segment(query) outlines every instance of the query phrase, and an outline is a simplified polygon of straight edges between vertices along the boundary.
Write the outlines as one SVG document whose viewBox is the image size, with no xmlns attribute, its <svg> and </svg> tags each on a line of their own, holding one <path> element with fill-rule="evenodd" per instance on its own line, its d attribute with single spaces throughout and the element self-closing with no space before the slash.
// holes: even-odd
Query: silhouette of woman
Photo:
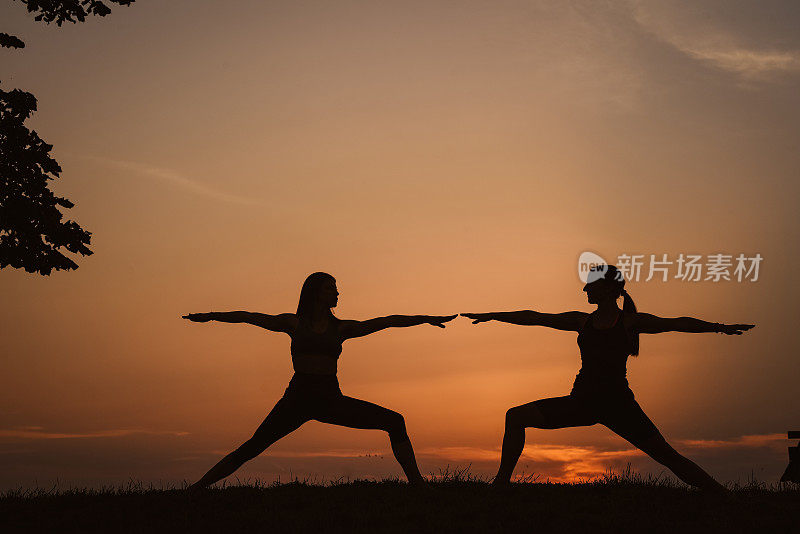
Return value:
<svg viewBox="0 0 800 534">
<path fill-rule="evenodd" d="M 202 478 L 190 487 L 190 491 L 198 490 L 230 475 L 246 462 L 256 457 L 269 446 L 311 420 L 353 428 L 383 430 L 388 433 L 393 453 L 411 484 L 423 484 L 424 480 L 418 468 L 403 416 L 399 413 L 369 402 L 346 396 L 341 393 L 337 377 L 337 363 L 344 340 L 364 336 L 391 327 L 407 327 L 422 324 L 429 324 L 443 328 L 444 324 L 457 316 L 411 316 L 395 315 L 363 321 L 341 320 L 334 316 L 331 309 L 337 305 L 338 293 L 334 277 L 326 273 L 317 272 L 308 276 L 301 289 L 297 312 L 272 315 L 240 311 L 187 314 L 184 318 L 201 323 L 212 320 L 233 323 L 249 323 L 272 331 L 287 333 L 291 339 L 291 350 L 294 374 L 284 394 L 257 429 L 253 436 L 211 468 Z"/>
<path fill-rule="evenodd" d="M 632 299 L 624 288 L 624 279 L 614 265 L 604 266 L 592 270 L 584 289 L 589 303 L 597 305 L 597 309 L 589 314 L 577 311 L 554 314 L 526 311 L 460 314 L 474 320 L 473 324 L 494 320 L 520 325 L 537 325 L 562 330 L 579 332 L 577 340 L 580 349 L 582 365 L 569 396 L 542 399 L 509 409 L 506 416 L 500 466 L 494 481 L 496 485 L 508 484 L 524 446 L 526 427 L 550 429 L 591 425 L 601 423 L 668 468 L 685 483 L 706 490 L 725 491 L 724 487 L 693 462 L 681 455 L 670 446 L 636 401 L 626 378 L 627 355 L 638 355 L 638 337 L 639 333 L 684 332 L 714 332 L 739 335 L 755 325 L 712 323 L 689 317 L 665 318 L 638 312 Z M 617 298 L 624 297 L 623 310 L 618 309 Z"/>
</svg>

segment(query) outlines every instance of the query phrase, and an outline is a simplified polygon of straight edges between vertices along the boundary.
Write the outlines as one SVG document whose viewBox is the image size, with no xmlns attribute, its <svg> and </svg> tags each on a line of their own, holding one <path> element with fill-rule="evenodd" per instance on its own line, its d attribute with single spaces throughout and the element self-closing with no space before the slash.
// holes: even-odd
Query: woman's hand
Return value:
<svg viewBox="0 0 800 534">
<path fill-rule="evenodd" d="M 213 313 L 210 312 L 206 313 L 192 313 L 182 316 L 182 318 L 187 319 L 194 322 L 207 322 L 212 320 L 211 314 Z"/>
<path fill-rule="evenodd" d="M 720 324 L 718 332 L 728 335 L 741 335 L 745 331 L 749 330 L 755 326 L 754 324 Z"/>
<path fill-rule="evenodd" d="M 458 315 L 456 313 L 455 315 L 445 316 L 425 316 L 426 320 L 425 322 L 434 326 L 440 327 L 441 328 L 445 328 L 444 323 L 451 321 Z"/>
<path fill-rule="evenodd" d="M 461 313 L 460 315 L 468 318 L 473 320 L 473 324 L 476 324 L 493 320 L 493 313 Z"/>
</svg>

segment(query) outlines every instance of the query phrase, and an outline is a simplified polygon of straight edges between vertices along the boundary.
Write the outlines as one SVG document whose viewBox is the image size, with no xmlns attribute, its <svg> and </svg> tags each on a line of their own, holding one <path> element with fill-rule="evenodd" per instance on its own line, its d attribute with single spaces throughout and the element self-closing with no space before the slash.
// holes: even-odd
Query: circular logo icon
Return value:
<svg viewBox="0 0 800 534">
<path fill-rule="evenodd" d="M 581 281 L 585 283 L 590 283 L 605 277 L 605 275 L 609 268 L 608 264 L 602 257 L 595 253 L 590 251 L 585 251 L 579 256 L 578 263 L 578 274 Z"/>
</svg>

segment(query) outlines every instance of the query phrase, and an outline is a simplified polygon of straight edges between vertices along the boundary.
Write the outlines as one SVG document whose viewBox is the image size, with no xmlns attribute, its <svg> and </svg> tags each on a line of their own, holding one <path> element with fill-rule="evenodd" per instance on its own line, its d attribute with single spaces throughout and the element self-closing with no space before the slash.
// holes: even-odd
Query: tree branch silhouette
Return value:
<svg viewBox="0 0 800 534">
<path fill-rule="evenodd" d="M 50 155 L 52 146 L 43 141 L 35 131 L 31 131 L 24 123 L 37 108 L 37 100 L 32 94 L 17 89 L 10 91 L 0 90 L 0 181 L 0 259 L 0 268 L 8 266 L 23 268 L 28 272 L 49 275 L 53 269 L 60 270 L 77 269 L 77 264 L 59 251 L 63 248 L 70 252 L 86 255 L 93 254 L 86 245 L 90 243 L 90 234 L 73 221 L 62 222 L 62 214 L 56 207 L 71 208 L 74 204 L 65 198 L 56 196 L 48 187 L 48 181 L 57 178 L 61 172 L 61 167 Z"/>
<path fill-rule="evenodd" d="M 0 46 L 7 48 L 24 48 L 25 44 L 22 40 L 15 36 L 4 33 L 0 33 Z"/>
<path fill-rule="evenodd" d="M 93 254 L 88 247 L 91 234 L 73 221 L 62 221 L 63 215 L 58 207 L 70 209 L 75 205 L 66 198 L 56 196 L 49 188 L 48 181 L 59 177 L 62 169 L 50 153 L 53 147 L 26 126 L 25 122 L 37 109 L 37 100 L 33 94 L 17 89 L 6 91 L 0 87 L 0 269 L 8 266 L 47 276 L 54 270 L 78 269 L 78 265 L 61 251 L 66 251 L 85 256 Z M 65 22 L 84 22 L 88 16 L 106 16 L 112 12 L 106 2 L 95 0 L 14 0 L 25 5 L 29 13 L 35 13 L 35 20 L 47 23 L 55 22 L 59 27 Z M 0 32 L 0 47 L 23 49 L 26 45 L 19 37 Z M 107 0 L 108 3 L 128 6 L 136 0 Z"/>
<path fill-rule="evenodd" d="M 28 12 L 36 13 L 35 20 L 47 23 L 55 22 L 60 27 L 65 21 L 73 23 L 85 21 L 87 16 L 94 15 L 103 17 L 111 13 L 111 9 L 103 1 L 95 0 L 13 0 L 20 1 L 26 5 Z M 126 6 L 131 4 L 136 0 L 106 0 L 110 3 Z"/>
</svg>

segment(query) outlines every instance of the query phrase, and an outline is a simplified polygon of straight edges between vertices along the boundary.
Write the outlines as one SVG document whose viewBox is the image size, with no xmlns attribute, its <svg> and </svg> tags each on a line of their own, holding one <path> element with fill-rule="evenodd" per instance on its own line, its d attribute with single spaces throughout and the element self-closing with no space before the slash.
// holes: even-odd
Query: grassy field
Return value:
<svg viewBox="0 0 800 534">
<path fill-rule="evenodd" d="M 634 474 L 610 475 L 593 482 L 577 484 L 516 483 L 505 489 L 491 488 L 487 482 L 461 471 L 436 476 L 428 488 L 416 489 L 396 480 L 372 481 L 341 481 L 323 484 L 300 482 L 267 485 L 253 482 L 214 489 L 191 499 L 180 489 L 155 489 L 133 484 L 126 488 L 69 491 L 19 490 L 0 495 L 0 532 L 265 532 L 403 532 L 561 532 L 624 533 L 729 532 L 800 533 L 800 487 L 753 483 L 733 488 L 730 498 L 702 494 L 682 487 L 669 479 L 644 479 Z"/>
</svg>

